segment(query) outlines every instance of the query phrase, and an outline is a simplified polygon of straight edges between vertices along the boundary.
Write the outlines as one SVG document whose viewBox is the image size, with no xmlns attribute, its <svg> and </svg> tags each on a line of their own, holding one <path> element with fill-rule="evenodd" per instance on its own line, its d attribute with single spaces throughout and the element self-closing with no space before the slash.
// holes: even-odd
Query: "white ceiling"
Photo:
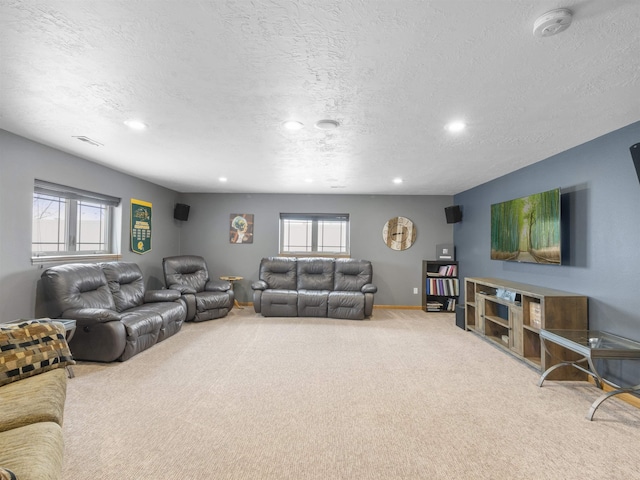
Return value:
<svg viewBox="0 0 640 480">
<path fill-rule="evenodd" d="M 640 120 L 640 0 L 504 0 L 500 1 L 334 0 L 125 0 L 31 1 L 3 0 L 0 7 L 1 72 L 0 128 L 181 192 L 238 192 L 376 194 L 455 194 Z M 549 38 L 533 37 L 533 23 L 539 15 L 561 6 L 574 11 L 573 25 L 564 32 Z M 467 131 L 455 137 L 444 130 L 444 123 L 461 118 L 468 123 Z M 338 120 L 340 127 L 332 131 L 317 130 L 313 123 L 326 118 Z M 284 131 L 280 123 L 289 119 L 301 120 L 306 127 L 296 133 Z M 137 117 L 150 125 L 146 131 L 131 131 L 122 122 Z M 104 145 L 96 147 L 73 138 L 84 135 Z M 394 176 L 405 179 L 401 185 L 392 184 Z"/>
</svg>

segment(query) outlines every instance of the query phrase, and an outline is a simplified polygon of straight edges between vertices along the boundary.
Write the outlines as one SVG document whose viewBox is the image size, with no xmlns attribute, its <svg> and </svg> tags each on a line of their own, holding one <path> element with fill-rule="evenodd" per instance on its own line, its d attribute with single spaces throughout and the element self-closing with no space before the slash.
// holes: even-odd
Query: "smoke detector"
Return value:
<svg viewBox="0 0 640 480">
<path fill-rule="evenodd" d="M 533 32 L 536 37 L 548 37 L 559 33 L 565 30 L 570 26 L 572 19 L 572 12 L 567 9 L 557 9 L 548 12 L 539 17 L 534 24 Z"/>
</svg>

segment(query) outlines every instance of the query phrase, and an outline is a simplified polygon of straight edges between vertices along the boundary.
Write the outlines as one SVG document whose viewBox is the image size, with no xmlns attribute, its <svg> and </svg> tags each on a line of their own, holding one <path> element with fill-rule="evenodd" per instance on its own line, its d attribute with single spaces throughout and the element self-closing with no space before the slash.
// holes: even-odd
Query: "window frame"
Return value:
<svg viewBox="0 0 640 480">
<path fill-rule="evenodd" d="M 279 218 L 279 255 L 283 256 L 300 257 L 328 257 L 335 258 L 350 257 L 350 215 L 347 213 L 332 214 L 324 213 L 280 213 Z M 318 251 L 320 222 L 335 222 L 337 221 L 344 222 L 345 230 L 344 244 L 339 247 L 344 247 L 344 251 Z M 310 242 L 305 245 L 311 249 L 308 251 L 285 249 L 285 228 L 287 221 L 311 221 L 311 229 Z"/>
<path fill-rule="evenodd" d="M 64 219 L 60 220 L 60 214 L 57 218 L 63 223 L 59 227 L 58 244 L 64 244 L 65 250 L 48 250 L 38 251 L 34 250 L 34 245 L 45 244 L 47 242 L 36 242 L 34 236 L 35 208 L 32 207 L 32 247 L 31 256 L 32 264 L 64 263 L 71 261 L 91 261 L 120 260 L 119 243 L 118 239 L 120 234 L 118 220 L 120 216 L 120 198 L 45 181 L 35 178 L 32 198 L 34 204 L 39 197 L 50 197 L 51 201 L 57 201 L 59 205 L 58 212 L 64 209 Z M 104 222 L 104 235 L 102 239 L 104 243 L 104 249 L 86 250 L 78 250 L 78 245 L 94 243 L 92 242 L 82 242 L 81 234 L 82 222 L 77 219 L 84 204 L 106 210 L 100 214 L 100 220 Z"/>
</svg>

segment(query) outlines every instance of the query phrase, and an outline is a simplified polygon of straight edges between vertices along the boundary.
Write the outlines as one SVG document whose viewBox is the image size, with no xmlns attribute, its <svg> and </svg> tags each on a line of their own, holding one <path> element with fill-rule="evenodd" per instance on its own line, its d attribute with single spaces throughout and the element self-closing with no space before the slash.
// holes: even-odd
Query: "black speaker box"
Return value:
<svg viewBox="0 0 640 480">
<path fill-rule="evenodd" d="M 188 219 L 190 207 L 189 205 L 177 203 L 175 207 L 174 212 L 174 217 L 175 219 L 183 221 L 187 221 Z"/>
<path fill-rule="evenodd" d="M 450 224 L 453 223 L 459 223 L 462 219 L 462 213 L 461 209 L 459 205 L 450 206 L 445 208 L 446 221 Z"/>
<path fill-rule="evenodd" d="M 631 146 L 630 149 L 631 154 L 636 171 L 639 180 L 640 182 L 640 143 Z"/>
</svg>

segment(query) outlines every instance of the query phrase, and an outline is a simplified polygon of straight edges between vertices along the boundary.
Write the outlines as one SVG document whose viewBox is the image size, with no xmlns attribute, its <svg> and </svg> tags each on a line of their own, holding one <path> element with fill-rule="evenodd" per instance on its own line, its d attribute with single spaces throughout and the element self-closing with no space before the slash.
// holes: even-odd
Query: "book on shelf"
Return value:
<svg viewBox="0 0 640 480">
<path fill-rule="evenodd" d="M 541 303 L 531 302 L 529 305 L 530 325 L 536 328 L 541 328 Z"/>
<path fill-rule="evenodd" d="M 445 303 L 434 301 L 428 301 L 426 305 L 426 312 L 437 312 L 446 311 L 451 312 L 455 311 L 456 301 L 454 298 L 449 298 Z"/>
<path fill-rule="evenodd" d="M 459 295 L 459 280 L 456 278 L 438 278 L 426 278 L 426 295 L 458 297 Z"/>
<path fill-rule="evenodd" d="M 442 310 L 444 306 L 441 302 L 433 301 L 428 301 L 426 305 L 427 312 L 437 312 L 442 311 Z"/>
<path fill-rule="evenodd" d="M 446 311 L 451 311 L 449 312 L 455 311 L 456 301 L 456 299 L 454 298 L 449 298 L 446 303 Z"/>
<path fill-rule="evenodd" d="M 439 267 L 439 271 L 438 272 L 440 276 L 450 277 L 454 277 L 457 276 L 457 265 L 443 265 Z"/>
<path fill-rule="evenodd" d="M 457 265 L 440 265 L 437 272 L 426 272 L 427 277 L 457 277 Z"/>
</svg>

